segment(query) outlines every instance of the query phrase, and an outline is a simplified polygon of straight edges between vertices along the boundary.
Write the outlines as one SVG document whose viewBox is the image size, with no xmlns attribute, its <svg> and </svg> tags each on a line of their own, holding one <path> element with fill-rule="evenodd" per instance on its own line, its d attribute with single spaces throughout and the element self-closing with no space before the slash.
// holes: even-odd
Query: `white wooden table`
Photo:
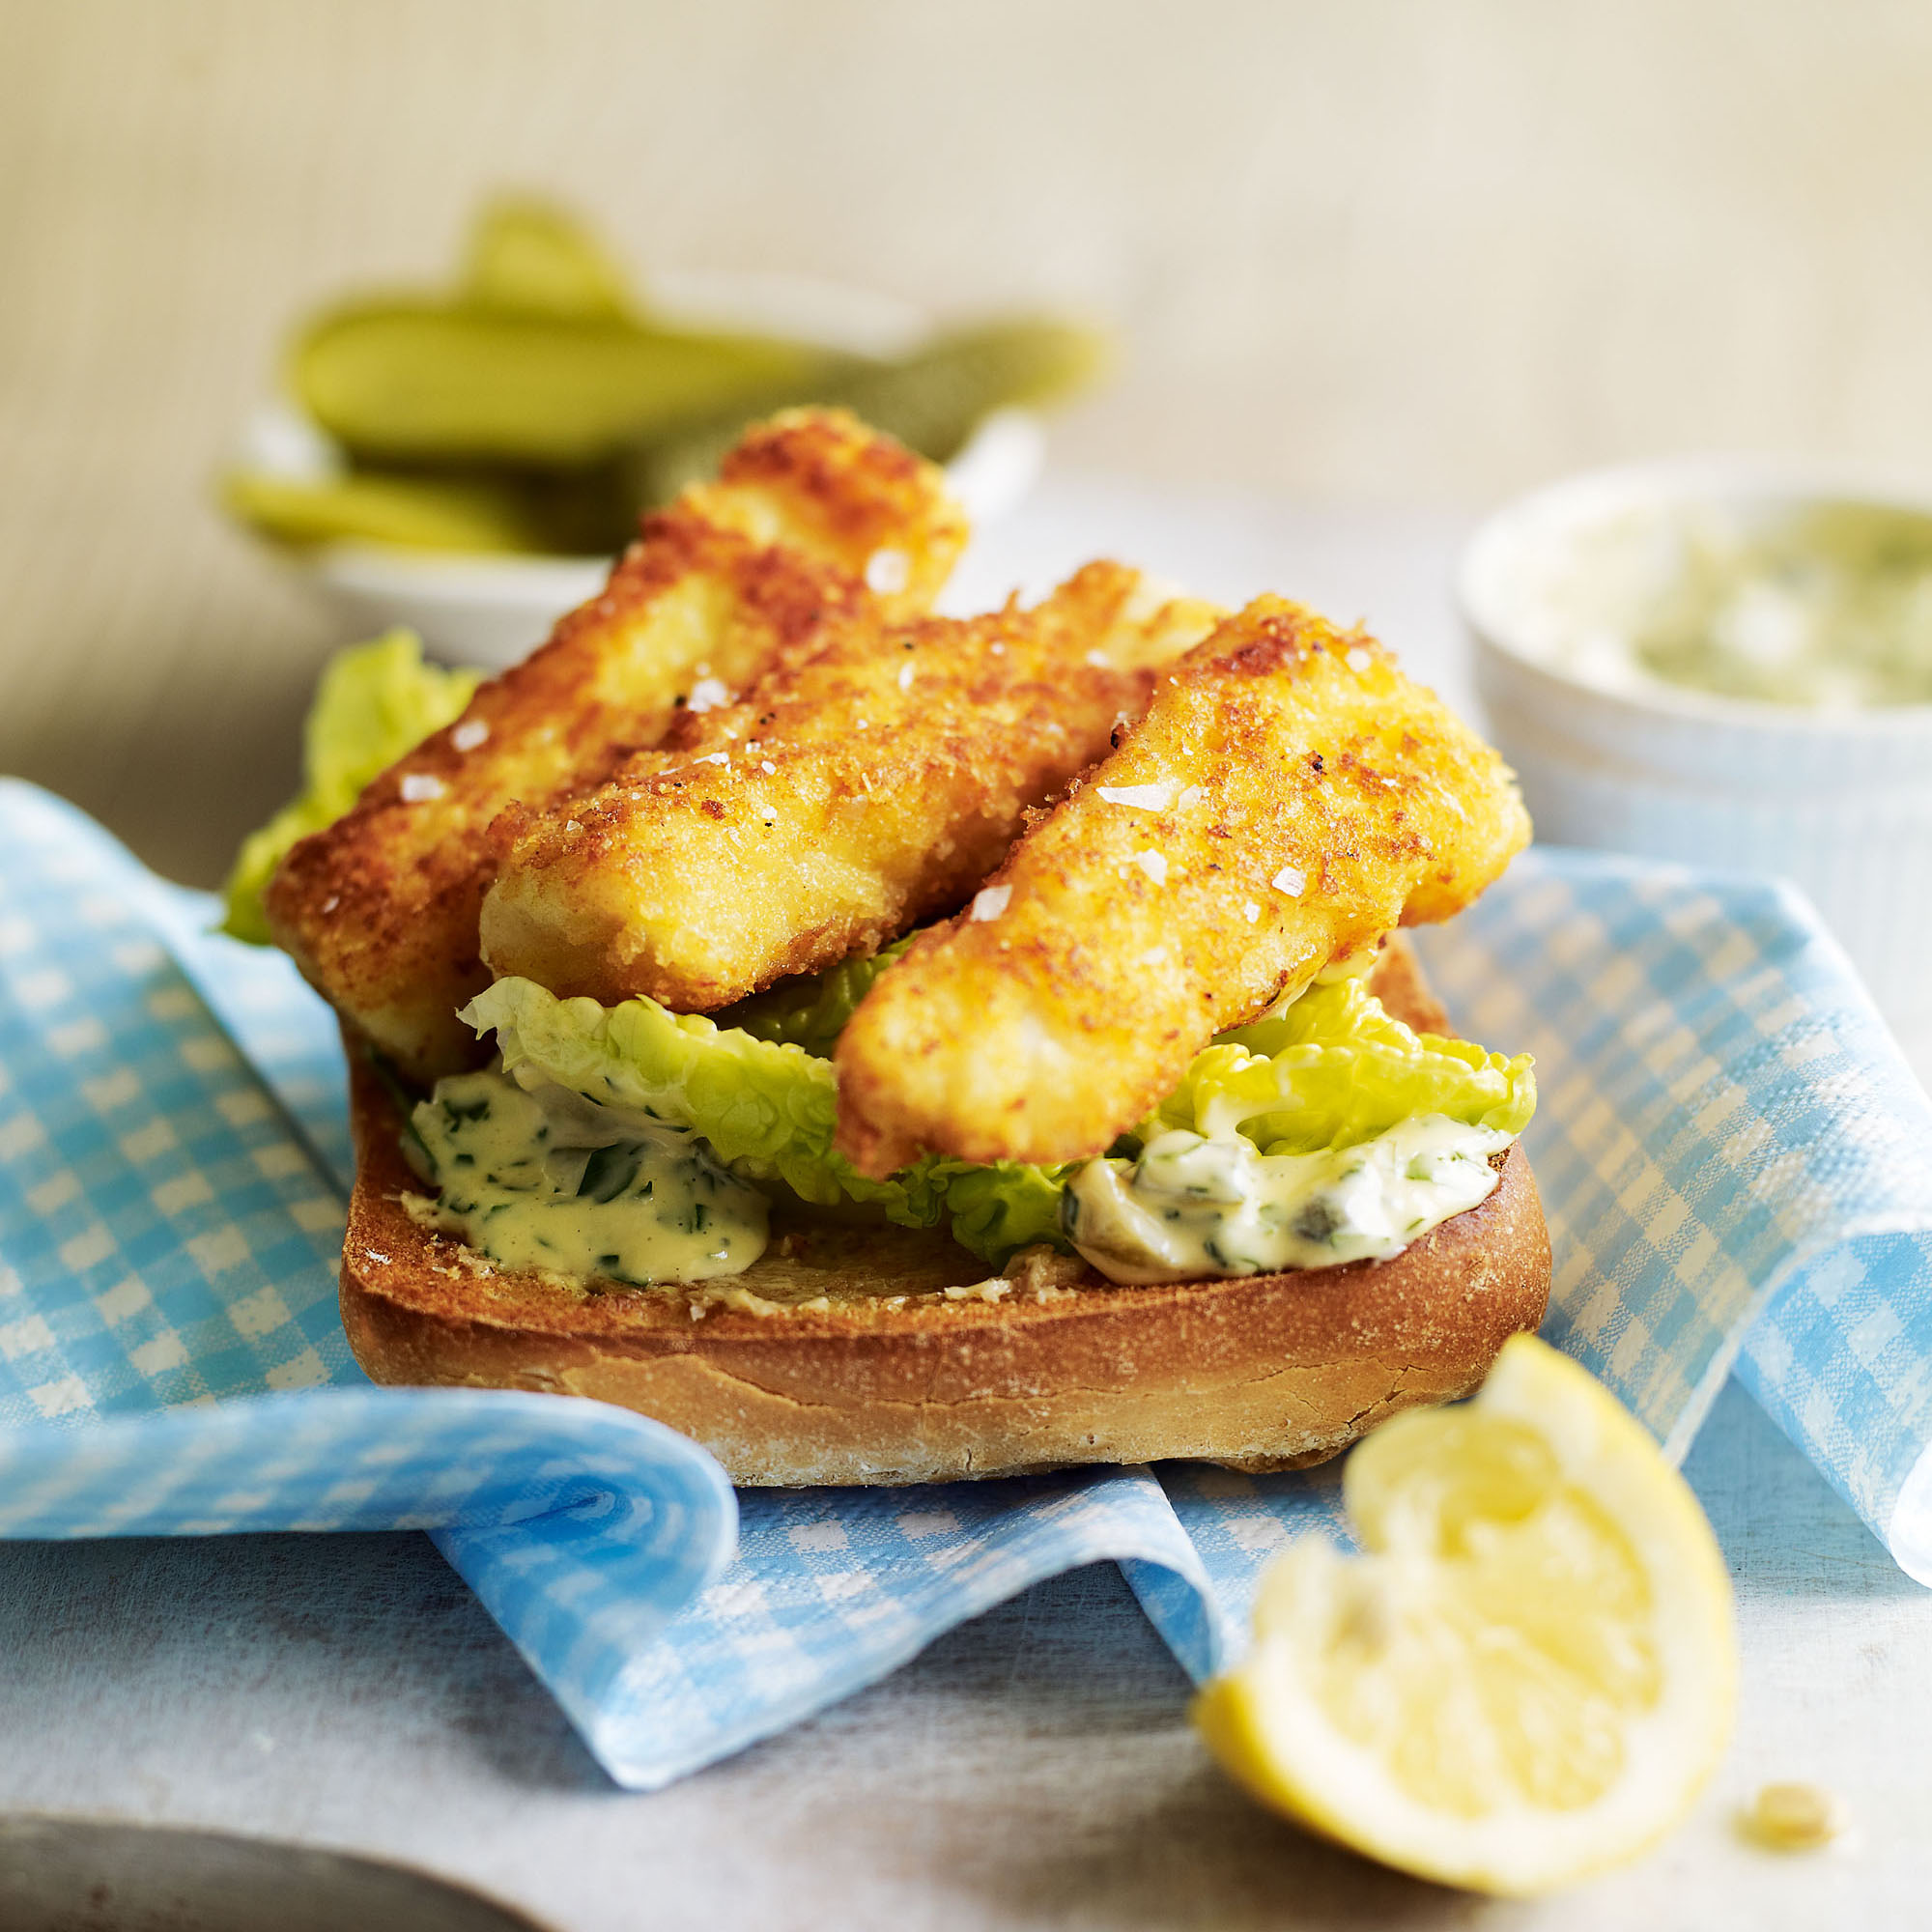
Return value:
<svg viewBox="0 0 1932 1932">
<path fill-rule="evenodd" d="M 888 1683 L 665 1793 L 636 1797 L 611 1788 L 495 1628 L 423 1538 L 405 1535 L 0 1547 L 0 1809 L 91 1813 L 295 1837 L 414 1861 L 496 1891 L 566 1932 L 726 1926 L 867 1928 L 1481 1925 L 1538 1928 L 1906 1926 L 1932 1920 L 1932 1597 L 1902 1577 L 1848 1509 L 1735 1386 L 1721 1400 L 1688 1465 L 1730 1559 L 1739 1593 L 1745 1680 L 1738 1736 L 1712 1793 L 1685 1831 L 1637 1868 L 1536 1907 L 1471 1900 L 1383 1872 L 1276 1824 L 1221 1780 L 1185 1723 L 1186 1686 L 1110 1565 L 1047 1583 L 945 1638 Z M 969 563 L 961 596 L 983 601 L 1094 552 L 1112 552 L 1226 599 L 1272 586 L 1381 631 L 1418 671 L 1463 697 L 1444 591 L 1457 522 L 1179 500 L 1064 481 Z M 1740 1840 L 1732 1814 L 1760 1782 L 1798 1776 L 1830 1786 L 1853 1812 L 1857 1842 L 1825 1854 L 1778 1859 Z"/>
</svg>

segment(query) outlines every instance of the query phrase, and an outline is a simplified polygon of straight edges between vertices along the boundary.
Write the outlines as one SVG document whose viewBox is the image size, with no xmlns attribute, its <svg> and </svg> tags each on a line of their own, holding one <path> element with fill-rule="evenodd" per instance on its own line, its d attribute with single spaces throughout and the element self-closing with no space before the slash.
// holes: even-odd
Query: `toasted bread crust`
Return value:
<svg viewBox="0 0 1932 1932">
<path fill-rule="evenodd" d="M 1388 1262 L 1157 1287 L 1115 1287 L 1091 1274 L 1070 1292 L 1016 1280 L 994 1299 L 945 1293 L 978 1285 L 983 1268 L 945 1233 L 831 1222 L 778 1241 L 747 1274 L 694 1290 L 592 1289 L 501 1268 L 411 1217 L 402 1198 L 419 1187 L 401 1153 L 395 1106 L 362 1052 L 351 1043 L 352 1094 L 359 1166 L 342 1260 L 342 1317 L 358 1361 L 378 1382 L 517 1387 L 588 1396 L 644 1412 L 702 1441 L 739 1485 L 925 1483 L 1087 1463 L 1191 1457 L 1260 1472 L 1326 1460 L 1401 1407 L 1461 1397 L 1479 1385 L 1505 1338 L 1540 1324 L 1548 1300 L 1551 1256 L 1536 1186 L 1520 1145 L 1507 1151 L 1493 1194 Z M 1391 1007 L 1425 1026 L 1437 1013 L 1406 952 L 1377 976 Z"/>
</svg>

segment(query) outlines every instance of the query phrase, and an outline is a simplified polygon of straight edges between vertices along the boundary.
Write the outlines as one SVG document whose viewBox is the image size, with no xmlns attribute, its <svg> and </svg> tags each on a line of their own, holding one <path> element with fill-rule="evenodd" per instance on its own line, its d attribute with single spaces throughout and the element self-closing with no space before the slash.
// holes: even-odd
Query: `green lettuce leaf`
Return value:
<svg viewBox="0 0 1932 1932">
<path fill-rule="evenodd" d="M 495 1030 L 508 1070 L 527 1063 L 548 1079 L 598 1100 L 635 1108 L 706 1136 L 718 1155 L 745 1179 L 782 1185 L 808 1203 L 865 1203 L 901 1225 L 928 1227 L 947 1217 L 959 1242 L 994 1267 L 1037 1242 L 1065 1247 L 1060 1202 L 1076 1164 L 980 1166 L 931 1156 L 880 1183 L 865 1179 L 833 1151 L 837 1089 L 831 1062 L 791 1037 L 765 1037 L 699 1016 L 677 1015 L 643 998 L 609 1009 L 588 999 L 560 1000 L 529 980 L 506 978 L 477 996 L 463 1016 L 480 1032 Z M 1282 1012 L 1220 1037 L 1195 1059 L 1179 1088 L 1136 1132 L 1142 1139 L 1173 1126 L 1204 1133 L 1240 1131 L 1269 1153 L 1342 1149 L 1372 1138 L 1413 1114 L 1440 1114 L 1465 1123 L 1519 1133 L 1535 1108 L 1530 1057 L 1507 1059 L 1467 1043 L 1416 1034 L 1390 1016 L 1358 980 L 1310 990 Z M 845 1015 L 890 958 L 858 963 L 870 977 L 834 993 L 824 979 L 787 991 L 781 1016 L 776 1001 L 760 1022 L 831 1046 L 838 1027 L 829 1017 L 849 994 Z"/>
<path fill-rule="evenodd" d="M 1536 1094 L 1530 1055 L 1506 1058 L 1469 1042 L 1417 1034 L 1389 1014 L 1361 980 L 1353 979 L 1311 988 L 1280 1012 L 1221 1035 L 1195 1058 L 1179 1085 L 1135 1131 L 1141 1141 L 1169 1128 L 1185 1128 L 1209 1137 L 1238 1130 L 1267 1153 L 1310 1152 L 1357 1146 L 1414 1115 L 1441 1115 L 1457 1122 L 1519 1134 L 1534 1113 Z"/>
<path fill-rule="evenodd" d="M 930 1160 L 921 1163 L 927 1184 L 938 1191 L 954 1237 L 978 1257 L 998 1268 L 1021 1249 L 1044 1243 L 1071 1252 L 1062 1229 L 1060 1212 L 1066 1180 L 1080 1162 L 1037 1167 L 1008 1161 L 980 1167 L 966 1162 Z"/>
<path fill-rule="evenodd" d="M 867 959 L 847 959 L 820 974 L 788 980 L 771 990 L 737 1003 L 720 1015 L 720 1025 L 738 1028 L 763 1040 L 795 1043 L 810 1054 L 828 1060 L 839 1034 L 876 980 L 909 949 L 914 935 L 908 935 Z"/>
<path fill-rule="evenodd" d="M 587 998 L 560 1000 L 527 979 L 508 978 L 494 983 L 465 1008 L 462 1017 L 480 1033 L 494 1029 L 507 1072 L 528 1064 L 546 1078 L 598 1101 L 633 1108 L 704 1135 L 721 1160 L 748 1180 L 781 1183 L 805 1201 L 827 1207 L 847 1200 L 872 1205 L 905 1226 L 935 1226 L 942 1212 L 941 1195 L 923 1166 L 879 1183 L 863 1178 L 831 1147 L 837 1119 L 833 1065 L 791 1042 L 767 1040 L 698 1015 L 676 1015 L 645 997 L 607 1009 Z"/>
<path fill-rule="evenodd" d="M 424 662 L 415 633 L 398 628 L 376 639 L 336 652 L 325 668 L 304 728 L 304 791 L 244 841 L 224 890 L 226 912 L 222 930 L 256 945 L 270 943 L 260 895 L 281 858 L 298 838 L 326 828 L 346 812 L 371 780 L 463 712 L 484 673 L 442 668 Z"/>
</svg>

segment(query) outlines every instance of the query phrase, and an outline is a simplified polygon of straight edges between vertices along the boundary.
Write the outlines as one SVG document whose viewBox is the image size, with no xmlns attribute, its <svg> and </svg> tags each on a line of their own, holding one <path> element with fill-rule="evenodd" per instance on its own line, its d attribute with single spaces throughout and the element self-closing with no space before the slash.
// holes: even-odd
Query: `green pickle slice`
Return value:
<svg viewBox="0 0 1932 1932">
<path fill-rule="evenodd" d="M 1026 318 L 979 325 L 945 333 L 897 360 L 849 367 L 810 393 L 790 400 L 840 405 L 931 461 L 947 462 L 959 452 L 981 418 L 1000 407 L 1048 402 L 1089 384 L 1102 372 L 1111 351 L 1106 336 L 1095 328 L 1053 319 Z M 713 474 L 720 460 L 742 433 L 747 417 L 734 410 L 640 452 L 637 494 L 645 503 L 668 502 L 684 486 Z"/>
<path fill-rule="evenodd" d="M 545 467 L 590 463 L 720 410 L 810 389 L 828 377 L 835 359 L 819 349 L 748 336 L 686 333 L 611 319 L 565 318 L 398 300 L 349 305 L 321 318 L 298 344 L 292 373 L 296 394 L 314 419 L 356 457 L 377 460 L 486 460 Z"/>
<path fill-rule="evenodd" d="M 503 197 L 487 205 L 473 227 L 461 277 L 461 299 L 477 308 L 557 317 L 614 319 L 631 316 L 633 306 L 625 275 L 592 232 L 565 211 L 550 203 L 524 197 Z"/>
<path fill-rule="evenodd" d="M 312 481 L 290 479 L 255 472 L 237 472 L 224 479 L 221 496 L 226 508 L 265 534 L 297 547 L 351 539 L 454 552 L 511 553 L 540 552 L 549 548 L 543 529 L 515 489 L 500 483 L 464 482 L 442 477 L 362 472 Z"/>
<path fill-rule="evenodd" d="M 788 405 L 839 404 L 934 462 L 951 460 L 986 413 L 1004 405 L 1049 401 L 1092 381 L 1109 354 L 1100 331 L 1053 318 L 1017 318 L 955 329 L 885 362 L 773 336 L 681 327 L 651 318 L 598 236 L 565 210 L 535 197 L 504 196 L 486 205 L 471 229 L 457 282 L 447 295 L 402 295 L 347 301 L 310 319 L 294 344 L 287 376 L 294 398 L 347 456 L 346 473 L 318 479 L 234 472 L 220 486 L 227 510 L 272 541 L 301 546 L 350 539 L 450 552 L 611 554 L 633 536 L 639 510 L 669 501 L 686 484 L 709 477 L 749 422 Z"/>
</svg>

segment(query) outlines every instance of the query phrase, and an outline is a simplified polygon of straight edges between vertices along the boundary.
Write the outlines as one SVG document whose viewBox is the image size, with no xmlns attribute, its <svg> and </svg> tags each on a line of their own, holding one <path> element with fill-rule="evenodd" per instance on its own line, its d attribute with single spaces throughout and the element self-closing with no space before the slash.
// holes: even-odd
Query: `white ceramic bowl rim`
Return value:
<svg viewBox="0 0 1932 1932">
<path fill-rule="evenodd" d="M 1567 477 L 1512 500 L 1486 520 L 1463 550 L 1456 574 L 1456 597 L 1464 621 L 1481 641 L 1541 678 L 1636 716 L 1654 715 L 1723 724 L 1736 730 L 1891 739 L 1932 735 L 1932 702 L 1824 711 L 1667 686 L 1661 682 L 1633 690 L 1607 691 L 1521 647 L 1501 611 L 1499 588 L 1524 549 L 1616 511 L 1648 502 L 1666 504 L 1694 499 L 1798 503 L 1854 501 L 1932 515 L 1932 478 L 1924 470 L 1764 457 L 1694 455 L 1615 467 Z"/>
<path fill-rule="evenodd" d="M 613 562 L 610 555 L 531 554 L 426 551 L 365 541 L 339 541 L 316 547 L 302 561 L 326 582 L 350 584 L 368 595 L 406 595 L 457 600 L 559 600 L 561 609 L 597 593 Z M 1025 496 L 1044 463 L 1045 434 L 1040 418 L 1031 411 L 1009 407 L 987 413 L 945 469 L 949 488 L 976 526 L 992 522 Z"/>
</svg>

